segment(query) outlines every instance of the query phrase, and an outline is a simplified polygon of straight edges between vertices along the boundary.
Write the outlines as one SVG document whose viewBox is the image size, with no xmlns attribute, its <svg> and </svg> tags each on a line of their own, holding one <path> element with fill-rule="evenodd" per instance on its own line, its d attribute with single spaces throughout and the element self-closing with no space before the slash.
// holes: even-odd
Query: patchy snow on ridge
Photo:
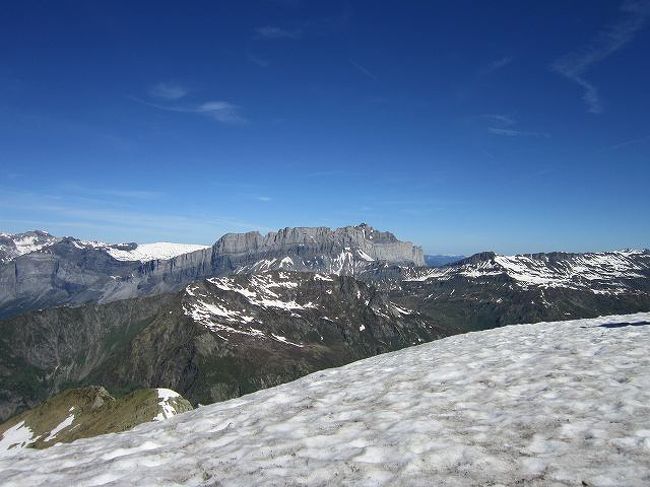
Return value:
<svg viewBox="0 0 650 487">
<path fill-rule="evenodd" d="M 48 238 L 44 239 L 39 239 L 38 236 L 32 235 L 24 236 L 20 238 L 16 238 L 13 242 L 15 244 L 18 255 L 22 255 L 33 252 L 37 251 L 47 246 L 52 244 L 56 240 L 55 237 Z"/>
<path fill-rule="evenodd" d="M 184 314 L 207 329 L 217 334 L 221 339 L 228 341 L 226 334 L 246 335 L 261 339 L 271 339 L 299 347 L 304 346 L 289 341 L 278 335 L 270 334 L 266 326 L 256 318 L 259 311 L 271 309 L 288 313 L 297 318 L 297 311 L 313 310 L 319 307 L 312 302 L 296 302 L 297 297 L 283 296 L 281 291 L 291 291 L 299 287 L 297 279 L 302 278 L 303 274 L 278 271 L 277 275 L 268 274 L 248 275 L 241 285 L 235 277 L 209 278 L 204 281 L 207 284 L 227 293 L 207 291 L 202 283 L 189 284 L 184 290 L 190 298 L 183 303 Z M 228 293 L 239 295 L 235 300 Z M 262 327 L 265 331 L 253 326 Z"/>
<path fill-rule="evenodd" d="M 67 428 L 73 424 L 75 418 L 75 414 L 71 414 L 62 421 L 62 422 L 52 429 L 45 441 L 50 441 L 56 438 L 57 434 L 61 431 Z"/>
<path fill-rule="evenodd" d="M 0 459 L 4 456 L 9 456 L 16 453 L 16 451 L 22 448 L 36 440 L 30 428 L 25 423 L 25 421 L 21 421 L 4 432 L 4 433 L 0 439 Z"/>
<path fill-rule="evenodd" d="M 598 286 L 604 286 L 598 291 L 615 294 L 625 292 L 626 288 L 619 281 L 623 279 L 642 279 L 650 266 L 650 254 L 646 260 L 638 257 L 645 255 L 645 251 L 618 251 L 600 253 L 566 254 L 560 258 L 552 259 L 550 254 L 504 256 L 498 255 L 491 258 L 472 262 L 464 262 L 427 270 L 408 277 L 405 281 L 449 280 L 459 275 L 472 279 L 505 274 L 512 278 L 516 284 L 523 288 L 527 288 L 531 286 L 594 290 Z"/>
<path fill-rule="evenodd" d="M 169 400 L 181 397 L 178 393 L 172 390 L 163 388 L 156 389 L 158 396 L 160 400 L 159 405 L 161 409 L 160 413 L 155 417 L 154 416 L 153 421 L 162 421 L 166 419 L 170 418 L 176 414 L 174 407 Z"/>
<path fill-rule="evenodd" d="M 518 325 L 452 337 L 311 374 L 297 381 L 179 415 L 164 422 L 145 424 L 127 432 L 77 441 L 44 451 L 19 450 L 10 457 L 0 458 L 0 483 L 14 486 L 167 485 L 366 485 L 440 485 L 615 486 L 638 487 L 650 484 L 650 357 L 646 351 L 650 338 L 650 312 L 585 320 Z"/>
<path fill-rule="evenodd" d="M 46 232 L 38 231 L 24 232 L 26 233 L 13 234 L 0 232 L 0 263 L 8 262 L 19 256 L 39 251 L 58 242 L 60 239 L 51 235 Z"/>
<path fill-rule="evenodd" d="M 106 248 L 107 253 L 117 260 L 122 261 L 136 261 L 147 262 L 153 260 L 166 260 L 184 254 L 208 248 L 210 246 L 193 244 L 185 244 L 165 242 L 155 242 L 157 243 L 139 244 L 133 249 L 126 250 L 110 247 Z"/>
</svg>

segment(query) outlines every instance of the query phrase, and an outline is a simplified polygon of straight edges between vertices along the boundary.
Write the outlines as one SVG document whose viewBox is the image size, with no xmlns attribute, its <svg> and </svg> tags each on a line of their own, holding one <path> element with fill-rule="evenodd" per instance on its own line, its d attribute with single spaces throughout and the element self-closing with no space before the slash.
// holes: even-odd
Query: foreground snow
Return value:
<svg viewBox="0 0 650 487">
<path fill-rule="evenodd" d="M 23 450 L 0 460 L 0 485 L 341 485 L 539 485 L 638 486 L 650 484 L 650 312 L 587 320 L 512 326 L 490 331 L 463 335 L 356 362 L 345 367 L 318 372 L 297 381 L 226 402 L 200 408 L 159 423 L 150 423 L 125 433 L 108 435 L 36 452 Z"/>
</svg>

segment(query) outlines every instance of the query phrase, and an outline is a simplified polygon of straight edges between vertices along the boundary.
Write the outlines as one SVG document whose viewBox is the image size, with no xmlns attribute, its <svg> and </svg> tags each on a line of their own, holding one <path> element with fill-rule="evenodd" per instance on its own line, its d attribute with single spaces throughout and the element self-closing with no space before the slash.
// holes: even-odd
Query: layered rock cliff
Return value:
<svg viewBox="0 0 650 487">
<path fill-rule="evenodd" d="M 362 224 L 333 230 L 325 227 L 310 227 L 287 228 L 263 236 L 257 232 L 224 235 L 211 247 L 182 254 L 171 258 L 146 261 L 117 259 L 112 255 L 117 247 L 69 238 L 59 239 L 32 252 L 16 256 L 0 267 L 0 317 L 13 315 L 35 309 L 65 304 L 72 305 L 90 302 L 105 302 L 178 290 L 186 284 L 198 279 L 235 273 L 247 273 L 283 269 L 343 275 L 355 275 L 370 265 L 379 261 L 395 264 L 424 265 L 422 249 L 409 242 L 401 242 L 391 233 L 378 231 L 367 225 Z"/>
</svg>

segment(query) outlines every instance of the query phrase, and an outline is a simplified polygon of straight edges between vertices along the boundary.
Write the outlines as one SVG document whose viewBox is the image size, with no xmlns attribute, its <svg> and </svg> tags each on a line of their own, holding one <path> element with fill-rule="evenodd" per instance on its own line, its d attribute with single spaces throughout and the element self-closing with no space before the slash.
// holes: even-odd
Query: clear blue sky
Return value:
<svg viewBox="0 0 650 487">
<path fill-rule="evenodd" d="M 423 245 L 428 253 L 468 253 L 490 249 L 505 253 L 556 250 L 594 250 L 650 246 L 650 3 L 646 2 L 585 1 L 525 2 L 327 1 L 271 0 L 255 2 L 5 1 L 0 6 L 0 231 L 42 228 L 56 234 L 108 241 L 171 241 L 211 243 L 227 231 L 268 230 L 288 226 L 337 226 L 365 222 Z"/>
</svg>

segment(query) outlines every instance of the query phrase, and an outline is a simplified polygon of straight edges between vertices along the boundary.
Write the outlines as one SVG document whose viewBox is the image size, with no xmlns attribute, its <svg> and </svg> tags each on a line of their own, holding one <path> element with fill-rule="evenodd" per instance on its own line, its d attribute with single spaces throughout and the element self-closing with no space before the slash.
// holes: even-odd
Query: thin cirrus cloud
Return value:
<svg viewBox="0 0 650 487">
<path fill-rule="evenodd" d="M 271 62 L 268 60 L 254 55 L 249 52 L 250 53 L 247 53 L 248 60 L 253 63 L 262 68 L 266 68 L 270 66 Z"/>
<path fill-rule="evenodd" d="M 242 116 L 240 107 L 229 102 L 225 101 L 211 101 L 202 104 L 195 108 L 187 110 L 188 112 L 201 114 L 209 117 L 221 123 L 238 125 L 245 124 L 249 121 L 246 118 Z"/>
<path fill-rule="evenodd" d="M 299 29 L 286 29 L 275 26 L 263 26 L 255 29 L 255 39 L 266 40 L 289 39 L 298 39 L 302 37 L 302 31 Z"/>
<path fill-rule="evenodd" d="M 511 64 L 514 58 L 510 56 L 506 56 L 499 59 L 494 60 L 481 69 L 481 74 L 486 75 L 494 72 L 506 67 Z"/>
<path fill-rule="evenodd" d="M 541 132 L 525 131 L 514 129 L 494 127 L 488 127 L 488 132 L 492 134 L 511 137 L 524 136 L 539 137 L 548 138 L 549 134 Z"/>
<path fill-rule="evenodd" d="M 176 100 L 180 99 L 184 97 L 188 94 L 188 90 L 181 86 L 176 84 L 170 83 L 158 83 L 150 88 L 149 93 L 152 97 L 158 98 L 166 100 Z"/>
<path fill-rule="evenodd" d="M 364 66 L 354 61 L 350 60 L 350 64 L 358 71 L 367 77 L 373 80 L 377 80 L 377 77 L 368 69 Z"/>
<path fill-rule="evenodd" d="M 199 104 L 191 105 L 187 104 L 183 105 L 170 105 L 150 102 L 132 96 L 132 100 L 147 106 L 160 110 L 172 112 L 202 115 L 220 123 L 228 125 L 244 125 L 249 122 L 242 113 L 241 107 L 230 102 L 221 100 L 204 102 Z"/>
<path fill-rule="evenodd" d="M 631 41 L 640 30 L 644 28 L 650 15 L 650 0 L 635 1 L 629 0 L 622 3 L 621 10 L 625 14 L 618 22 L 600 31 L 592 41 L 580 49 L 572 51 L 556 60 L 551 66 L 552 70 L 578 85 L 583 90 L 582 97 L 589 113 L 598 114 L 603 112 L 602 102 L 597 87 L 585 78 L 585 74 L 590 68 L 622 48 Z"/>
<path fill-rule="evenodd" d="M 152 210 L 148 211 L 139 205 L 112 205 L 102 199 L 78 198 L 65 193 L 50 194 L 29 192 L 15 191 L 3 191 L 0 195 L 0 209 L 5 208 L 19 209 L 24 215 L 24 219 L 17 219 L 12 222 L 24 225 L 31 221 L 38 221 L 40 225 L 47 225 L 67 227 L 73 226 L 90 228 L 101 234 L 108 232 L 118 235 L 118 241 L 130 241 L 135 236 L 141 233 L 157 235 L 153 238 L 169 238 L 180 235 L 188 235 L 195 239 L 206 242 L 214 241 L 215 237 L 230 231 L 270 230 L 267 227 L 226 215 L 207 214 L 199 216 L 192 212 L 182 213 L 169 213 Z"/>
<path fill-rule="evenodd" d="M 484 114 L 478 117 L 488 122 L 487 132 L 494 135 L 510 137 L 526 136 L 548 138 L 550 134 L 543 132 L 520 130 L 517 126 L 517 122 L 514 117 L 509 115 L 497 114 Z"/>
<path fill-rule="evenodd" d="M 484 114 L 479 117 L 493 124 L 497 124 L 503 126 L 511 126 L 516 124 L 515 120 L 512 116 L 500 114 Z"/>
</svg>

